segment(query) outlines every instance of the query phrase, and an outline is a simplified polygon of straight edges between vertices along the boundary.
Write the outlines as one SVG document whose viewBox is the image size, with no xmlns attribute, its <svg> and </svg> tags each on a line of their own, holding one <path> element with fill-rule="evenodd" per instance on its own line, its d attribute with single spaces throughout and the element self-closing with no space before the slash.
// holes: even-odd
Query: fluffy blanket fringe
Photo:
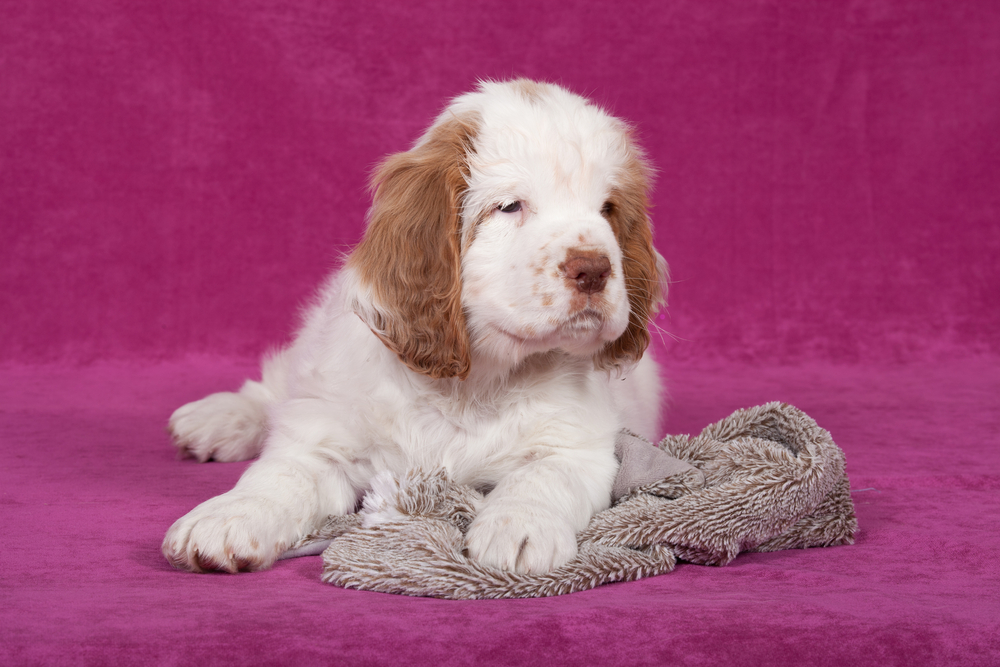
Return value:
<svg viewBox="0 0 1000 667">
<path fill-rule="evenodd" d="M 456 599 L 536 597 L 559 595 L 670 572 L 679 560 L 708 565 L 726 565 L 741 552 L 852 544 L 857 525 L 842 453 L 829 434 L 804 413 L 787 404 L 774 402 L 740 411 L 706 428 L 696 437 L 677 435 L 664 438 L 656 449 L 631 434 L 623 434 L 618 446 L 634 453 L 623 458 L 621 477 L 638 446 L 644 469 L 668 470 L 668 476 L 631 485 L 612 507 L 596 515 L 587 528 L 578 535 L 579 553 L 572 561 L 554 571 L 530 576 L 482 566 L 462 553 L 465 533 L 483 496 L 471 488 L 451 482 L 444 471 L 411 471 L 400 478 L 378 477 L 358 514 L 331 517 L 322 529 L 298 542 L 293 551 L 307 553 L 309 546 L 331 541 L 323 553 L 323 581 L 343 587 L 416 596 Z M 662 464 L 649 466 L 647 450 L 655 452 Z"/>
</svg>

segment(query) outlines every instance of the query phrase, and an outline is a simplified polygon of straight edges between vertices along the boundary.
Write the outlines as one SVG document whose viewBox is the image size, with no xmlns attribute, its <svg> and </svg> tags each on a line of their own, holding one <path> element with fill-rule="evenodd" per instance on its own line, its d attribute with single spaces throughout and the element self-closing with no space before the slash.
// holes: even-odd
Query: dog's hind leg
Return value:
<svg viewBox="0 0 1000 667">
<path fill-rule="evenodd" d="M 264 360 L 262 381 L 247 380 L 238 392 L 219 392 L 182 406 L 170 416 L 168 430 L 182 456 L 195 458 L 199 461 L 238 461 L 251 459 L 259 455 L 266 440 L 269 407 L 284 398 L 286 381 L 283 360 L 284 353 L 279 353 Z"/>
</svg>

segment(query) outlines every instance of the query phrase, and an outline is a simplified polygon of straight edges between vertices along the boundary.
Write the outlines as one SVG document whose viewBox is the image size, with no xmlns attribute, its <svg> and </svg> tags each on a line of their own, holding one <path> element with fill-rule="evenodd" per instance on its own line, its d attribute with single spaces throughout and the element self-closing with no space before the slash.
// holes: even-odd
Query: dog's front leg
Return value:
<svg viewBox="0 0 1000 667">
<path fill-rule="evenodd" d="M 576 533 L 586 527 L 593 515 L 610 504 L 610 492 L 618 465 L 613 453 L 613 446 L 601 446 L 586 450 L 563 450 L 553 447 L 540 446 L 531 449 L 528 458 L 534 458 L 502 479 L 487 497 L 486 505 L 473 522 L 467 534 L 466 545 L 471 557 L 486 565 L 527 573 L 543 572 L 559 567 L 574 557 L 577 552 Z"/>
<path fill-rule="evenodd" d="M 162 552 L 176 568 L 200 572 L 210 570 L 233 572 L 266 569 L 298 538 L 314 529 L 329 515 L 347 513 L 353 509 L 356 497 L 345 470 L 343 458 L 331 454 L 322 444 L 337 440 L 336 426 L 323 423 L 323 405 L 311 405 L 317 401 L 295 401 L 277 414 L 274 427 L 261 458 L 250 466 L 232 490 L 203 503 L 174 523 L 164 538 Z M 320 419 L 310 419 L 310 414 L 320 415 Z"/>
</svg>

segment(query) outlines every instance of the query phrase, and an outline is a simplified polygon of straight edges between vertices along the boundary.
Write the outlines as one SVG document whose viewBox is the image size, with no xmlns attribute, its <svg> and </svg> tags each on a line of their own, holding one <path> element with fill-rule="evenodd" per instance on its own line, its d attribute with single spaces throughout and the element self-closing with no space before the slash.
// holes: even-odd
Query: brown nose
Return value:
<svg viewBox="0 0 1000 667">
<path fill-rule="evenodd" d="M 593 294 L 603 290 L 611 270 L 611 264 L 608 257 L 595 255 L 570 255 L 562 266 L 563 272 L 567 279 L 573 282 L 579 291 L 588 294 Z"/>
</svg>

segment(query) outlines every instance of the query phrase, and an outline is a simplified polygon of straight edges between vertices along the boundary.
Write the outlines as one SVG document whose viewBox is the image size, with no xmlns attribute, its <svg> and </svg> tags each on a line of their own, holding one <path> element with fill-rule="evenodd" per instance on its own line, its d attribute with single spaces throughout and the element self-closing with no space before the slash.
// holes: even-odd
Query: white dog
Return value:
<svg viewBox="0 0 1000 667">
<path fill-rule="evenodd" d="M 613 443 L 623 426 L 652 439 L 659 437 L 660 382 L 654 361 L 642 356 L 649 341 L 647 321 L 663 301 L 666 265 L 653 247 L 647 211 L 648 169 L 625 124 L 556 85 L 519 80 L 484 83 L 474 92 L 456 98 L 410 151 L 389 157 L 373 176 L 374 199 L 363 240 L 326 284 L 292 345 L 264 362 L 262 382 L 247 381 L 238 393 L 218 393 L 179 408 L 170 418 L 170 429 L 180 450 L 201 460 L 238 461 L 260 455 L 232 490 L 199 505 L 169 528 L 161 549 L 173 566 L 190 570 L 255 570 L 269 567 L 297 539 L 320 525 L 328 515 L 352 512 L 377 473 L 445 467 L 455 481 L 490 490 L 467 534 L 468 554 L 482 563 L 521 572 L 542 572 L 563 564 L 576 554 L 575 534 L 608 504 L 617 466 Z"/>
</svg>

